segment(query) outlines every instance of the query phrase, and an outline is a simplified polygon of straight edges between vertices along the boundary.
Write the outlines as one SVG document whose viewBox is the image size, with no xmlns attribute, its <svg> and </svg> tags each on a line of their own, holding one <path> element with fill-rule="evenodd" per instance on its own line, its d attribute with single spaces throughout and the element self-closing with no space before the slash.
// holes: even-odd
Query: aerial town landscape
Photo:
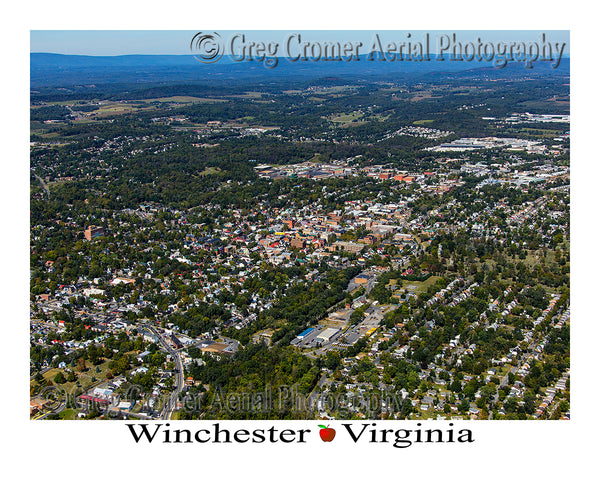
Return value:
<svg viewBox="0 0 600 480">
<path fill-rule="evenodd" d="M 72 81 L 44 80 L 38 73 L 70 59 L 32 53 L 30 129 L 30 419 L 249 419 L 570 420 L 570 103 L 568 58 L 559 68 L 472 68 L 454 72 L 270 77 L 254 76 L 177 82 L 162 71 L 137 84 L 125 67 L 105 78 L 102 70 Z M 192 66 L 174 66 L 183 79 Z"/>
</svg>

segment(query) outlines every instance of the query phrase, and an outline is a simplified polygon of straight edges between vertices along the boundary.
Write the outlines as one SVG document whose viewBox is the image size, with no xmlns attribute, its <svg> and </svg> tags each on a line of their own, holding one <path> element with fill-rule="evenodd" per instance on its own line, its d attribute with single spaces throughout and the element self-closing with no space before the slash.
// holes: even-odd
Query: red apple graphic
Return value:
<svg viewBox="0 0 600 480">
<path fill-rule="evenodd" d="M 323 425 L 317 425 L 319 426 L 321 430 L 319 432 L 321 439 L 325 442 L 331 442 L 335 437 L 336 433 L 335 429 L 327 427 Z"/>
</svg>

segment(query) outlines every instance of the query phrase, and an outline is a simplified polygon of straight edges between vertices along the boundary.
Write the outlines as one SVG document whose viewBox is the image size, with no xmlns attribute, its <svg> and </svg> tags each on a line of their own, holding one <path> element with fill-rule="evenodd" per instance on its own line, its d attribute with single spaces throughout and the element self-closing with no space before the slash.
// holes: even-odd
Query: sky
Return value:
<svg viewBox="0 0 600 480">
<path fill-rule="evenodd" d="M 30 52 L 38 52 L 83 55 L 101 55 L 105 56 L 135 54 L 172 55 L 183 55 L 190 54 L 190 41 L 198 31 L 186 30 L 30 30 Z M 547 41 L 566 43 L 564 54 L 569 55 L 569 30 L 404 30 L 258 30 L 215 30 L 226 42 L 236 33 L 243 33 L 249 41 L 282 43 L 290 34 L 300 33 L 302 41 L 321 42 L 327 41 L 352 42 L 362 42 L 366 46 L 371 46 L 376 32 L 384 42 L 407 42 L 409 32 L 413 40 L 421 40 L 425 33 L 429 33 L 432 50 L 437 47 L 441 35 L 449 35 L 456 33 L 457 41 L 476 42 L 479 37 L 483 43 L 490 42 L 494 43 L 520 41 L 541 43 L 541 34 L 545 33 Z"/>
</svg>

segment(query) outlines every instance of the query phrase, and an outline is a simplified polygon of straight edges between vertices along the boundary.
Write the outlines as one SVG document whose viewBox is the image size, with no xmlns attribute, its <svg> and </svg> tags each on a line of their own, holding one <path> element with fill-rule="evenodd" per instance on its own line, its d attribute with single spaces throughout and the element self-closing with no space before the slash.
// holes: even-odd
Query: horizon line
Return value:
<svg viewBox="0 0 600 480">
<path fill-rule="evenodd" d="M 184 57 L 189 56 L 194 57 L 198 54 L 190 53 L 183 54 L 179 53 L 139 53 L 107 54 L 90 54 L 72 53 L 40 52 L 29 52 L 29 54 L 44 54 L 49 55 L 72 56 L 95 57 L 114 57 L 137 56 L 173 56 Z M 274 54 L 276 55 L 269 55 L 270 57 L 287 58 L 293 58 L 288 56 L 280 55 Z M 372 53 L 380 53 L 374 50 L 370 52 L 358 55 L 363 56 L 369 55 Z M 568 53 L 563 53 L 561 58 L 570 58 L 570 52 Z M 223 57 L 236 57 L 236 55 L 227 54 L 223 54 Z M 441 55 L 438 53 L 429 53 L 429 56 L 436 56 Z M 451 57 L 448 53 L 442 55 L 444 56 Z"/>
</svg>

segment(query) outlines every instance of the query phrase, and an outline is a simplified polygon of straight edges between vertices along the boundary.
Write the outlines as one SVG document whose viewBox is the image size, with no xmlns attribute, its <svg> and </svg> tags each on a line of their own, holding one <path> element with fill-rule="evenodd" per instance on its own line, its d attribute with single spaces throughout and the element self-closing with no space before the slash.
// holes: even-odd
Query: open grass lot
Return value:
<svg viewBox="0 0 600 480">
<path fill-rule="evenodd" d="M 221 169 L 217 167 L 206 167 L 203 171 L 197 174 L 197 176 L 201 176 L 200 177 L 218 173 L 222 170 Z"/>
<path fill-rule="evenodd" d="M 388 120 L 391 116 L 391 114 L 386 115 L 382 114 L 377 114 L 370 116 L 369 119 L 380 121 L 384 121 Z"/>
<path fill-rule="evenodd" d="M 43 138 L 48 140 L 52 140 L 54 138 L 59 137 L 59 133 L 57 132 L 52 132 L 48 131 L 50 130 L 49 126 L 40 126 L 34 130 L 33 128 L 31 132 Z M 36 122 L 34 123 L 38 123 L 40 122 Z"/>
<path fill-rule="evenodd" d="M 234 98 L 255 99 L 259 99 L 266 95 L 262 93 L 254 91 L 248 91 L 238 95 L 233 95 L 230 97 Z"/>
<path fill-rule="evenodd" d="M 417 102 L 423 100 L 442 98 L 447 92 L 446 90 L 434 89 L 423 90 L 411 91 L 408 95 L 408 100 L 412 102 Z"/>
<path fill-rule="evenodd" d="M 246 116 L 238 118 L 235 120 L 243 125 L 247 125 L 254 121 L 255 117 L 253 116 Z"/>
<path fill-rule="evenodd" d="M 64 179 L 60 178 L 62 179 L 58 179 L 51 181 L 46 182 L 47 187 L 50 188 L 56 185 L 72 181 L 72 179 Z"/>
<path fill-rule="evenodd" d="M 225 103 L 230 101 L 226 99 L 206 98 L 188 96 L 173 96 L 169 97 L 162 97 L 160 98 L 146 99 L 142 102 L 149 103 L 157 102 L 162 103 L 169 103 L 186 104 L 201 103 L 208 104 Z"/>
<path fill-rule="evenodd" d="M 72 409 L 68 408 L 70 409 L 65 409 L 59 413 L 59 416 L 61 420 L 73 420 L 77 419 L 78 410 Z"/>
<path fill-rule="evenodd" d="M 152 110 L 154 108 L 150 105 L 146 107 L 141 107 L 136 105 L 124 103 L 111 102 L 106 104 L 102 105 L 99 110 L 92 112 L 88 118 L 96 117 L 99 118 L 108 117 L 116 115 L 136 113 L 135 112 Z"/>
<path fill-rule="evenodd" d="M 105 101 L 98 102 L 94 101 L 83 104 L 79 102 L 69 101 L 62 102 L 48 102 L 48 106 L 63 106 L 72 107 L 74 112 L 78 115 L 81 115 L 81 119 L 77 121 L 88 121 L 95 118 L 101 118 L 124 114 L 135 113 L 141 111 L 146 111 L 154 109 L 155 107 L 149 103 L 143 102 L 127 102 Z M 88 112 L 77 112 L 77 106 L 82 106 L 93 105 L 98 107 L 98 109 Z"/>
<path fill-rule="evenodd" d="M 418 293 L 426 292 L 428 288 L 436 283 L 441 277 L 433 275 L 426 280 L 421 282 L 417 281 L 402 281 L 402 286 L 400 289 L 401 292 L 406 288 L 409 292 Z"/>
<path fill-rule="evenodd" d="M 342 114 L 330 117 L 330 120 L 338 124 L 346 125 L 352 123 L 356 123 L 360 120 L 365 116 L 359 112 L 355 111 L 346 114 Z"/>
<path fill-rule="evenodd" d="M 82 118 L 78 118 L 77 120 L 73 120 L 72 123 L 76 125 L 78 125 L 89 124 L 97 121 L 99 117 L 86 117 Z M 109 116 L 104 117 L 108 119 L 111 117 Z"/>
<path fill-rule="evenodd" d="M 552 108 L 556 114 L 564 113 L 568 113 L 570 110 L 570 104 L 569 99 L 555 98 L 551 98 L 546 100 L 533 100 L 520 103 L 519 106 L 528 109 L 545 109 Z"/>
<path fill-rule="evenodd" d="M 45 105 L 43 105 L 31 106 L 32 109 L 37 108 L 39 108 L 45 106 L 73 106 L 77 104 L 78 105 L 87 105 L 87 103 L 76 101 L 70 100 L 66 100 L 68 101 L 50 101 Z"/>
<path fill-rule="evenodd" d="M 537 138 L 547 139 L 551 139 L 563 134 L 565 132 L 561 130 L 546 129 L 540 128 L 515 128 L 507 129 L 506 132 L 507 134 L 526 135 L 531 136 Z"/>
<path fill-rule="evenodd" d="M 437 98 L 439 97 L 435 97 L 430 93 L 432 92 L 425 91 L 421 92 L 417 92 L 415 93 L 410 97 L 410 101 L 416 102 L 417 101 L 425 100 L 426 99 Z"/>
</svg>

